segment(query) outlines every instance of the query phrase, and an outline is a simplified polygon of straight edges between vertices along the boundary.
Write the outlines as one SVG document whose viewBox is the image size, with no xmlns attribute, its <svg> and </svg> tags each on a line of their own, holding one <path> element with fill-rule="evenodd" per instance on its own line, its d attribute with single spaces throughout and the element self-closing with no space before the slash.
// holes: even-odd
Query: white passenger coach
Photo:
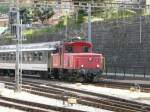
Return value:
<svg viewBox="0 0 150 112">
<path fill-rule="evenodd" d="M 31 72 L 35 72 L 39 71 L 42 72 L 43 71 L 47 72 L 50 66 L 50 53 L 56 50 L 56 48 L 61 42 L 59 41 L 55 41 L 57 42 L 52 42 L 38 43 L 28 44 L 24 44 L 20 46 L 20 51 L 22 51 L 21 55 L 19 56 L 23 57 L 21 59 L 21 67 L 24 73 L 25 72 L 29 71 Z M 0 46 L 0 72 L 3 74 L 8 74 L 9 76 L 9 73 L 14 73 L 15 68 L 16 56 L 16 45 L 3 45 L 5 46 Z"/>
</svg>

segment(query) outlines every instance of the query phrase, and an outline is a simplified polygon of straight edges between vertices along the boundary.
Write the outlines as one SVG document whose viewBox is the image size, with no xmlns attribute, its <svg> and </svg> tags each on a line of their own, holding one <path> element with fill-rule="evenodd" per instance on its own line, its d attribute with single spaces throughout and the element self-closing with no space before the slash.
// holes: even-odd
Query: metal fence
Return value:
<svg viewBox="0 0 150 112">
<path fill-rule="evenodd" d="M 119 77 L 124 78 L 136 78 L 134 79 L 139 78 L 148 78 L 148 73 L 146 76 L 146 67 L 144 66 L 106 66 L 106 69 L 104 71 L 104 75 L 108 76 L 106 77 L 111 77 L 115 78 Z"/>
</svg>

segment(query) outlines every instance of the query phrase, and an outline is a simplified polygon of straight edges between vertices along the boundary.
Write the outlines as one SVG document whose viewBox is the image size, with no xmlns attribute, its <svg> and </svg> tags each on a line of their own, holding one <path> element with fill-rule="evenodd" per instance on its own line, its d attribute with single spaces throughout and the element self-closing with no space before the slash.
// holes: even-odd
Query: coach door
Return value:
<svg viewBox="0 0 150 112">
<path fill-rule="evenodd" d="M 48 51 L 48 56 L 47 60 L 48 58 L 47 62 L 48 68 L 48 73 L 51 74 L 53 62 L 52 59 L 52 54 L 51 56 L 52 52 L 50 51 Z"/>
</svg>

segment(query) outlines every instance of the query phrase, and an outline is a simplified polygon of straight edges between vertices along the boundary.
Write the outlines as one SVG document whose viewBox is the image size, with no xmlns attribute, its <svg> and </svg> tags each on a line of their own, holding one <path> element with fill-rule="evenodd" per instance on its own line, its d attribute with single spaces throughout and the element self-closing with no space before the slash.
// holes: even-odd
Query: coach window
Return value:
<svg viewBox="0 0 150 112">
<path fill-rule="evenodd" d="M 28 62 L 31 62 L 32 60 L 32 55 L 29 51 L 27 54 Z"/>
<path fill-rule="evenodd" d="M 8 56 L 8 61 L 11 61 L 11 54 L 9 52 L 7 56 Z"/>
<path fill-rule="evenodd" d="M 5 61 L 5 54 L 4 52 L 2 59 L 3 57 L 3 61 Z"/>
<path fill-rule="evenodd" d="M 25 62 L 25 53 L 23 51 L 22 56 L 22 61 Z"/>
<path fill-rule="evenodd" d="M 0 54 L 0 61 L 2 61 L 2 54 Z"/>
<path fill-rule="evenodd" d="M 13 53 L 13 60 L 16 61 L 16 55 L 17 54 Z"/>
<path fill-rule="evenodd" d="M 37 52 L 33 52 L 32 57 L 33 55 L 33 61 L 37 61 Z"/>
<path fill-rule="evenodd" d="M 6 54 L 5 53 L 3 54 L 4 60 L 5 62 L 6 60 Z"/>
<path fill-rule="evenodd" d="M 36 61 L 36 52 L 32 52 L 34 53 L 31 53 L 32 57 L 33 62 L 35 59 Z"/>
<path fill-rule="evenodd" d="M 31 53 L 29 53 L 29 62 L 31 62 L 33 57 L 32 58 L 33 54 Z"/>
<path fill-rule="evenodd" d="M 7 61 L 7 53 L 4 53 L 4 61 Z"/>
<path fill-rule="evenodd" d="M 12 58 L 13 60 L 12 56 L 13 58 L 12 54 L 11 52 L 9 58 L 12 62 Z"/>
<path fill-rule="evenodd" d="M 43 57 L 43 56 L 42 52 L 39 52 L 38 55 L 38 60 L 41 61 Z"/>
<path fill-rule="evenodd" d="M 6 53 L 6 61 L 9 61 L 9 55 L 10 54 Z"/>
<path fill-rule="evenodd" d="M 1 57 L 3 62 L 4 60 L 4 56 L 2 52 Z"/>
<path fill-rule="evenodd" d="M 1 59 L 3 62 L 3 52 L 1 55 Z"/>
<path fill-rule="evenodd" d="M 1 60 L 3 63 L 3 52 L 1 55 Z"/>
<path fill-rule="evenodd" d="M 9 53 L 7 54 L 8 58 L 8 61 L 11 61 L 11 54 Z"/>
<path fill-rule="evenodd" d="M 10 53 L 10 60 L 13 61 L 14 61 L 14 53 Z"/>
<path fill-rule="evenodd" d="M 23 61 L 26 62 L 28 61 L 27 53 L 25 51 L 23 54 Z"/>
<path fill-rule="evenodd" d="M 89 53 L 89 47 L 85 46 L 84 48 L 83 46 L 83 52 L 87 53 L 88 51 Z"/>
<path fill-rule="evenodd" d="M 3 60 L 3 54 L 1 52 L 0 56 L 0 60 Z"/>
<path fill-rule="evenodd" d="M 28 51 L 27 53 L 27 60 L 28 62 L 30 57 Z"/>
<path fill-rule="evenodd" d="M 71 46 L 65 46 L 65 52 L 69 53 L 73 53 L 73 47 Z"/>
<path fill-rule="evenodd" d="M 28 60 L 28 56 L 26 52 L 23 52 L 24 63 L 25 62 L 29 61 Z"/>
<path fill-rule="evenodd" d="M 13 60 L 16 61 L 16 53 L 14 53 L 13 56 Z"/>
</svg>

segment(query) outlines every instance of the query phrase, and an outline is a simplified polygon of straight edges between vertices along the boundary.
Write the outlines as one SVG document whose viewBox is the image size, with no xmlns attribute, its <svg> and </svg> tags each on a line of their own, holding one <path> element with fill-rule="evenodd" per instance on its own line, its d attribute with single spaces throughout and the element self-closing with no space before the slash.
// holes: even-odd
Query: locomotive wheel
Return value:
<svg viewBox="0 0 150 112">
<path fill-rule="evenodd" d="M 94 74 L 90 74 L 88 75 L 87 76 L 87 82 L 93 82 L 95 76 L 92 75 Z"/>
<path fill-rule="evenodd" d="M 84 82 L 85 80 L 84 76 L 80 76 L 78 77 L 77 77 L 76 81 L 79 82 Z"/>
</svg>

